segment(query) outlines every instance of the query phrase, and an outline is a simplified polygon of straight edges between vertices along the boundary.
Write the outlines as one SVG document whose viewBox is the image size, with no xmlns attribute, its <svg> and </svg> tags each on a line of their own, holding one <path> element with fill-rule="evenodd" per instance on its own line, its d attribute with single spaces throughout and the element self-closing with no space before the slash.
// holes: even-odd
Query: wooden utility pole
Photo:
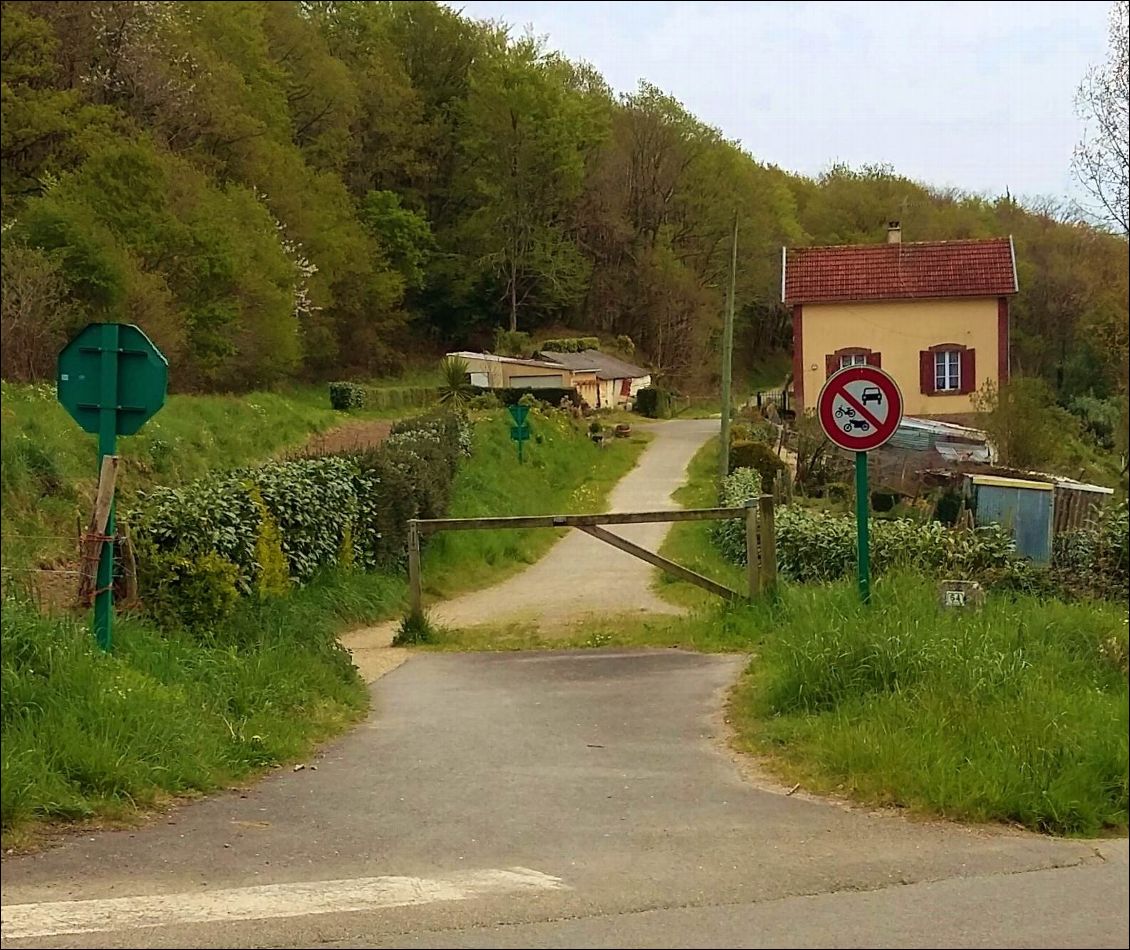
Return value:
<svg viewBox="0 0 1130 950">
<path fill-rule="evenodd" d="M 738 217 L 735 209 L 733 224 L 731 261 L 723 337 L 722 359 L 721 412 L 721 423 L 719 461 L 719 478 L 725 478 L 728 474 L 731 404 L 733 332 L 737 254 Z"/>
</svg>

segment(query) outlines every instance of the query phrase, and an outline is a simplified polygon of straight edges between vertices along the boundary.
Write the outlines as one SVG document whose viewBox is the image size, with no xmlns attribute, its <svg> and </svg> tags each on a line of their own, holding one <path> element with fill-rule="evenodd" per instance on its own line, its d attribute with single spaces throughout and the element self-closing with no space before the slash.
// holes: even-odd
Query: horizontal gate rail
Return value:
<svg viewBox="0 0 1130 950">
<path fill-rule="evenodd" d="M 745 506 L 616 513 L 465 518 L 413 519 L 408 521 L 408 562 L 410 609 L 413 616 L 422 616 L 422 595 L 420 553 L 420 536 L 446 531 L 548 528 L 574 528 L 727 600 L 737 600 L 740 595 L 731 589 L 604 529 L 603 525 L 620 525 L 742 519 L 746 523 L 747 578 L 751 600 L 760 593 L 772 591 L 776 584 L 775 528 L 773 497 L 764 495 L 757 499 L 750 499 Z"/>
<path fill-rule="evenodd" d="M 608 513 L 579 515 L 558 515 L 430 519 L 417 519 L 416 523 L 421 534 L 428 534 L 440 531 L 465 530 L 575 527 L 579 528 L 596 525 L 604 525 L 739 519 L 746 517 L 747 507 L 721 507 L 697 509 L 679 509 L 645 512 Z"/>
</svg>

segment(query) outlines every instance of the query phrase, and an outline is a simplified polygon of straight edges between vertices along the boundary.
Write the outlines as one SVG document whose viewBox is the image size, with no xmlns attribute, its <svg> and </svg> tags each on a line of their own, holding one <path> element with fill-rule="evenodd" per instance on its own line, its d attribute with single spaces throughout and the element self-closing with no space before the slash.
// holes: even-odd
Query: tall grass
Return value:
<svg viewBox="0 0 1130 950">
<path fill-rule="evenodd" d="M 69 618 L 45 618 L 24 602 L 8 597 L 2 605 L 2 663 L 0 820 L 6 836 L 35 819 L 122 817 L 171 795 L 207 791 L 240 779 L 260 769 L 306 755 L 315 743 L 362 716 L 368 695 L 335 636 L 343 626 L 388 615 L 402 594 L 402 581 L 377 575 L 341 574 L 323 577 L 285 599 L 246 604 L 223 626 L 202 637 L 156 629 L 138 620 L 122 619 L 115 628 L 115 652 L 105 655 L 94 646 L 87 626 Z"/>
<path fill-rule="evenodd" d="M 950 817 L 1015 821 L 1043 831 L 1090 834 L 1127 827 L 1128 765 L 1127 623 L 1125 609 L 1097 603 L 1067 604 L 1052 600 L 992 596 L 982 610 L 944 611 L 937 607 L 934 585 L 911 574 L 884 577 L 869 609 L 859 604 L 850 585 L 786 588 L 772 629 L 760 637 L 759 655 L 733 699 L 734 718 L 746 744 L 771 754 L 782 770 L 823 790 L 842 791 L 866 801 L 906 806 Z"/>
</svg>

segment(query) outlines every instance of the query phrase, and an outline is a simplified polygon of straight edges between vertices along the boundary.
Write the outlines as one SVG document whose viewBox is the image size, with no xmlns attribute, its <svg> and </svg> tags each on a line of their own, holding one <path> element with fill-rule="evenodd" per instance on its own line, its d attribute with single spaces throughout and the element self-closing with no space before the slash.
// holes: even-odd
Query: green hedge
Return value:
<svg viewBox="0 0 1130 950">
<path fill-rule="evenodd" d="M 738 468 L 730 473 L 721 483 L 719 494 L 719 505 L 723 507 L 743 507 L 749 500 L 758 498 L 762 491 L 762 481 L 758 472 L 750 468 Z M 711 532 L 715 543 L 727 558 L 737 563 L 745 564 L 746 558 L 746 531 L 745 520 L 715 522 Z"/>
<path fill-rule="evenodd" d="M 733 441 L 730 448 L 729 465 L 732 472 L 741 469 L 754 469 L 760 476 L 762 484 L 772 488 L 780 472 L 787 471 L 787 466 L 770 446 L 762 442 L 748 441 Z"/>
<path fill-rule="evenodd" d="M 969 531 L 951 529 L 937 522 L 920 523 L 906 519 L 874 520 L 870 522 L 872 572 L 879 573 L 896 565 L 957 579 L 1021 580 L 1026 564 L 1016 554 L 1013 541 L 1000 526 L 986 526 Z M 856 566 L 856 524 L 854 518 L 812 511 L 797 505 L 785 505 L 776 510 L 776 536 L 779 571 L 784 576 L 800 582 L 837 580 L 854 573 Z M 736 563 L 745 563 L 745 552 L 743 543 L 720 548 L 723 554 Z"/>
<path fill-rule="evenodd" d="M 336 410 L 343 411 L 365 408 L 384 410 L 402 408 L 423 408 L 435 404 L 439 398 L 439 389 L 432 387 L 388 387 L 372 386 L 354 382 L 331 382 L 328 387 L 331 406 Z"/>
<path fill-rule="evenodd" d="M 503 406 L 516 405 L 527 395 L 554 408 L 559 408 L 562 400 L 566 399 L 574 406 L 579 407 L 582 403 L 581 395 L 575 388 L 548 387 L 544 388 L 492 388 L 474 387 L 475 393 L 480 395 L 493 394 Z"/>
<path fill-rule="evenodd" d="M 537 348 L 541 351 L 545 351 L 565 353 L 575 353 L 591 349 L 600 350 L 600 340 L 596 337 L 570 337 L 553 339 L 543 341 Z"/>
<path fill-rule="evenodd" d="M 363 385 L 351 382 L 331 382 L 328 387 L 330 403 L 334 410 L 347 411 L 366 407 L 366 390 Z"/>
<path fill-rule="evenodd" d="M 648 418 L 669 418 L 672 413 L 671 394 L 666 390 L 656 387 L 645 387 L 638 391 L 635 398 L 635 410 Z"/>
<path fill-rule="evenodd" d="M 127 515 L 138 549 L 143 601 L 156 617 L 198 629 L 220 618 L 235 603 L 227 588 L 243 595 L 275 593 L 289 585 L 278 581 L 280 570 L 293 583 L 305 583 L 320 570 L 335 565 L 372 569 L 401 564 L 408 518 L 435 517 L 445 513 L 458 461 L 470 451 L 470 424 L 452 412 L 398 422 L 383 446 L 365 451 L 276 462 L 201 479 L 181 488 L 159 488 L 143 496 L 137 508 Z"/>
</svg>

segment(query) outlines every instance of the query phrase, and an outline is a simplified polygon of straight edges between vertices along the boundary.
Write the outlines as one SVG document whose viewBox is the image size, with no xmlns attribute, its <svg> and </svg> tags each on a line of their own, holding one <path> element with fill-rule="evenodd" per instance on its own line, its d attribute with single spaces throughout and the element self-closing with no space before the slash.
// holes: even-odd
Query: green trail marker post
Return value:
<svg viewBox="0 0 1130 950">
<path fill-rule="evenodd" d="M 860 597 L 865 604 L 870 602 L 869 499 L 868 452 L 884 445 L 896 432 L 902 420 L 903 404 L 901 392 L 893 378 L 879 368 L 868 365 L 850 365 L 839 370 L 827 379 L 818 397 L 817 414 L 826 435 L 836 446 L 855 453 L 855 481 L 857 532 L 857 574 Z"/>
<path fill-rule="evenodd" d="M 857 570 L 858 584 L 861 601 L 866 604 L 870 599 L 869 511 L 868 453 L 860 451 L 855 454 L 855 482 L 857 529 Z"/>
<path fill-rule="evenodd" d="M 98 462 L 100 472 L 104 457 L 116 455 L 116 436 L 133 434 L 164 405 L 168 379 L 168 361 L 139 328 L 131 324 L 90 324 L 70 341 L 59 354 L 57 366 L 57 399 L 84 431 L 98 435 Z M 93 631 L 100 647 L 107 651 L 112 647 L 115 504 L 111 502 L 105 533 L 107 539 L 100 548 L 94 602 Z"/>
<path fill-rule="evenodd" d="M 513 405 L 507 408 L 513 422 L 510 431 L 510 439 L 517 443 L 518 460 L 521 465 L 523 461 L 523 445 L 530 437 L 530 428 L 527 422 L 530 407 L 522 405 Z"/>
</svg>

